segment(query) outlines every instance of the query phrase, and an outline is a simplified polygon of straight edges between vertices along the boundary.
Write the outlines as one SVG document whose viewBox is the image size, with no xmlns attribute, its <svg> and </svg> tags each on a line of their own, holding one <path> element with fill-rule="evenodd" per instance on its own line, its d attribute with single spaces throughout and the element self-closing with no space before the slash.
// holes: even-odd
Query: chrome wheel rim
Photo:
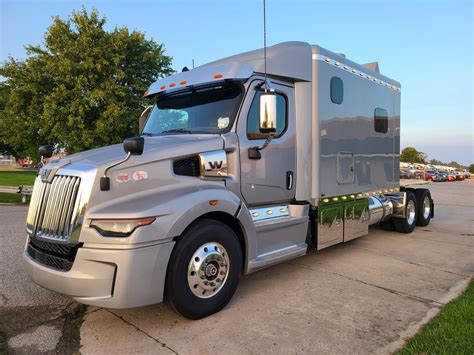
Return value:
<svg viewBox="0 0 474 355">
<path fill-rule="evenodd" d="M 407 206 L 407 221 L 409 225 L 412 225 L 415 221 L 416 212 L 415 209 L 415 203 L 413 200 L 409 200 Z"/>
<path fill-rule="evenodd" d="M 429 217 L 431 213 L 431 205 L 430 200 L 428 196 L 425 196 L 423 202 L 423 216 L 426 221 Z"/>
<path fill-rule="evenodd" d="M 230 263 L 227 251 L 221 244 L 214 242 L 209 242 L 198 248 L 193 255 L 189 263 L 187 279 L 190 289 L 194 295 L 200 298 L 209 298 L 214 296 L 221 290 L 227 279 L 229 272 Z"/>
</svg>

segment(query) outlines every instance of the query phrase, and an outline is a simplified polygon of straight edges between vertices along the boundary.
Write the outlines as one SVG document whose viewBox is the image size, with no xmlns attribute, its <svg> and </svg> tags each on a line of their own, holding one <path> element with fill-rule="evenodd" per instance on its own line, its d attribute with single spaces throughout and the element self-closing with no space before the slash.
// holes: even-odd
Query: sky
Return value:
<svg viewBox="0 0 474 355">
<path fill-rule="evenodd" d="M 402 83 L 401 134 L 401 147 L 412 146 L 434 158 L 447 162 L 456 161 L 465 164 L 474 163 L 473 62 L 473 23 L 474 17 L 473 0 L 367 0 L 353 1 L 267 0 L 267 46 L 289 40 L 304 41 L 319 45 L 337 53 L 345 53 L 348 58 L 359 63 L 378 61 L 381 73 Z M 165 45 L 167 55 L 173 56 L 173 69 L 180 71 L 183 66 L 191 67 L 194 58 L 196 66 L 231 55 L 263 47 L 262 0 L 141 1 L 103 0 L 87 1 L 65 0 L 0 0 L 0 62 L 10 57 L 23 60 L 26 56 L 24 46 L 28 44 L 42 44 L 44 34 L 56 15 L 66 19 L 71 12 L 84 6 L 88 9 L 95 8 L 107 18 L 107 27 L 125 26 L 145 33 L 147 37 Z"/>
</svg>

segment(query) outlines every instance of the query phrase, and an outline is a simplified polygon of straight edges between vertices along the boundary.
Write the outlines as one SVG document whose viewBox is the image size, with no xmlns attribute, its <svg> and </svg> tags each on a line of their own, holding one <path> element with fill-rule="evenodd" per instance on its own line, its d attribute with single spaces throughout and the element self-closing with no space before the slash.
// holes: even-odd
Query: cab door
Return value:
<svg viewBox="0 0 474 355">
<path fill-rule="evenodd" d="M 268 146 L 261 151 L 261 159 L 249 159 L 249 148 L 261 146 L 265 143 L 268 134 L 259 133 L 259 98 L 262 92 L 260 88 L 263 79 L 256 79 L 251 83 L 242 108 L 237 129 L 240 145 L 241 177 L 241 193 L 248 205 L 265 205 L 288 202 L 294 198 L 296 179 L 295 171 L 296 165 L 294 95 L 293 84 L 271 81 L 271 89 L 276 91 L 277 98 L 277 132 Z"/>
</svg>

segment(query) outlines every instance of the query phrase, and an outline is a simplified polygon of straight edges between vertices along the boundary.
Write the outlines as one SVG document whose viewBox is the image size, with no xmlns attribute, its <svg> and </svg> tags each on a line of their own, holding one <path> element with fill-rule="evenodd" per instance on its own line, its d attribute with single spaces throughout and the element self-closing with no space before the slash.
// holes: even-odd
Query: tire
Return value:
<svg viewBox="0 0 474 355">
<path fill-rule="evenodd" d="M 175 310 L 186 318 L 194 320 L 203 318 L 219 311 L 226 306 L 231 299 L 239 283 L 242 269 L 242 250 L 238 238 L 231 228 L 219 221 L 208 219 L 203 219 L 194 224 L 183 233 L 173 251 L 168 266 L 165 289 L 165 293 L 168 301 Z"/>
<path fill-rule="evenodd" d="M 412 232 L 415 228 L 417 220 L 417 203 L 416 198 L 413 192 L 407 191 L 405 210 L 405 218 L 392 218 L 393 224 L 396 231 L 401 233 L 405 233 L 407 234 Z"/>
<path fill-rule="evenodd" d="M 417 204 L 417 220 L 416 224 L 419 226 L 427 226 L 430 222 L 432 213 L 433 203 L 429 189 L 416 189 L 414 192 L 416 198 Z"/>
<path fill-rule="evenodd" d="M 393 223 L 393 219 L 391 218 L 388 219 L 379 223 L 379 225 L 382 230 L 389 231 L 394 231 L 395 229 Z"/>
</svg>

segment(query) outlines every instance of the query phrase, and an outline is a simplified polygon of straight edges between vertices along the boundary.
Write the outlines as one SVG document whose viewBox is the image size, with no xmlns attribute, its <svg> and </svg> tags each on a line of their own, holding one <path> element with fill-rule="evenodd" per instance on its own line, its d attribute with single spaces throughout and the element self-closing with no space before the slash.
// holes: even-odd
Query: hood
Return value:
<svg viewBox="0 0 474 355">
<path fill-rule="evenodd" d="M 181 135 L 173 135 L 150 137 L 145 137 L 145 142 L 143 154 L 139 156 L 132 156 L 124 166 L 132 166 L 170 158 L 200 153 L 200 152 L 223 149 L 224 142 L 221 136 L 217 135 L 191 134 L 193 135 L 183 134 Z M 122 144 L 118 144 L 85 151 L 74 154 L 61 159 L 56 163 L 62 167 L 72 168 L 71 164 L 76 164 L 94 166 L 98 168 L 104 168 L 124 158 L 126 155 Z"/>
</svg>

